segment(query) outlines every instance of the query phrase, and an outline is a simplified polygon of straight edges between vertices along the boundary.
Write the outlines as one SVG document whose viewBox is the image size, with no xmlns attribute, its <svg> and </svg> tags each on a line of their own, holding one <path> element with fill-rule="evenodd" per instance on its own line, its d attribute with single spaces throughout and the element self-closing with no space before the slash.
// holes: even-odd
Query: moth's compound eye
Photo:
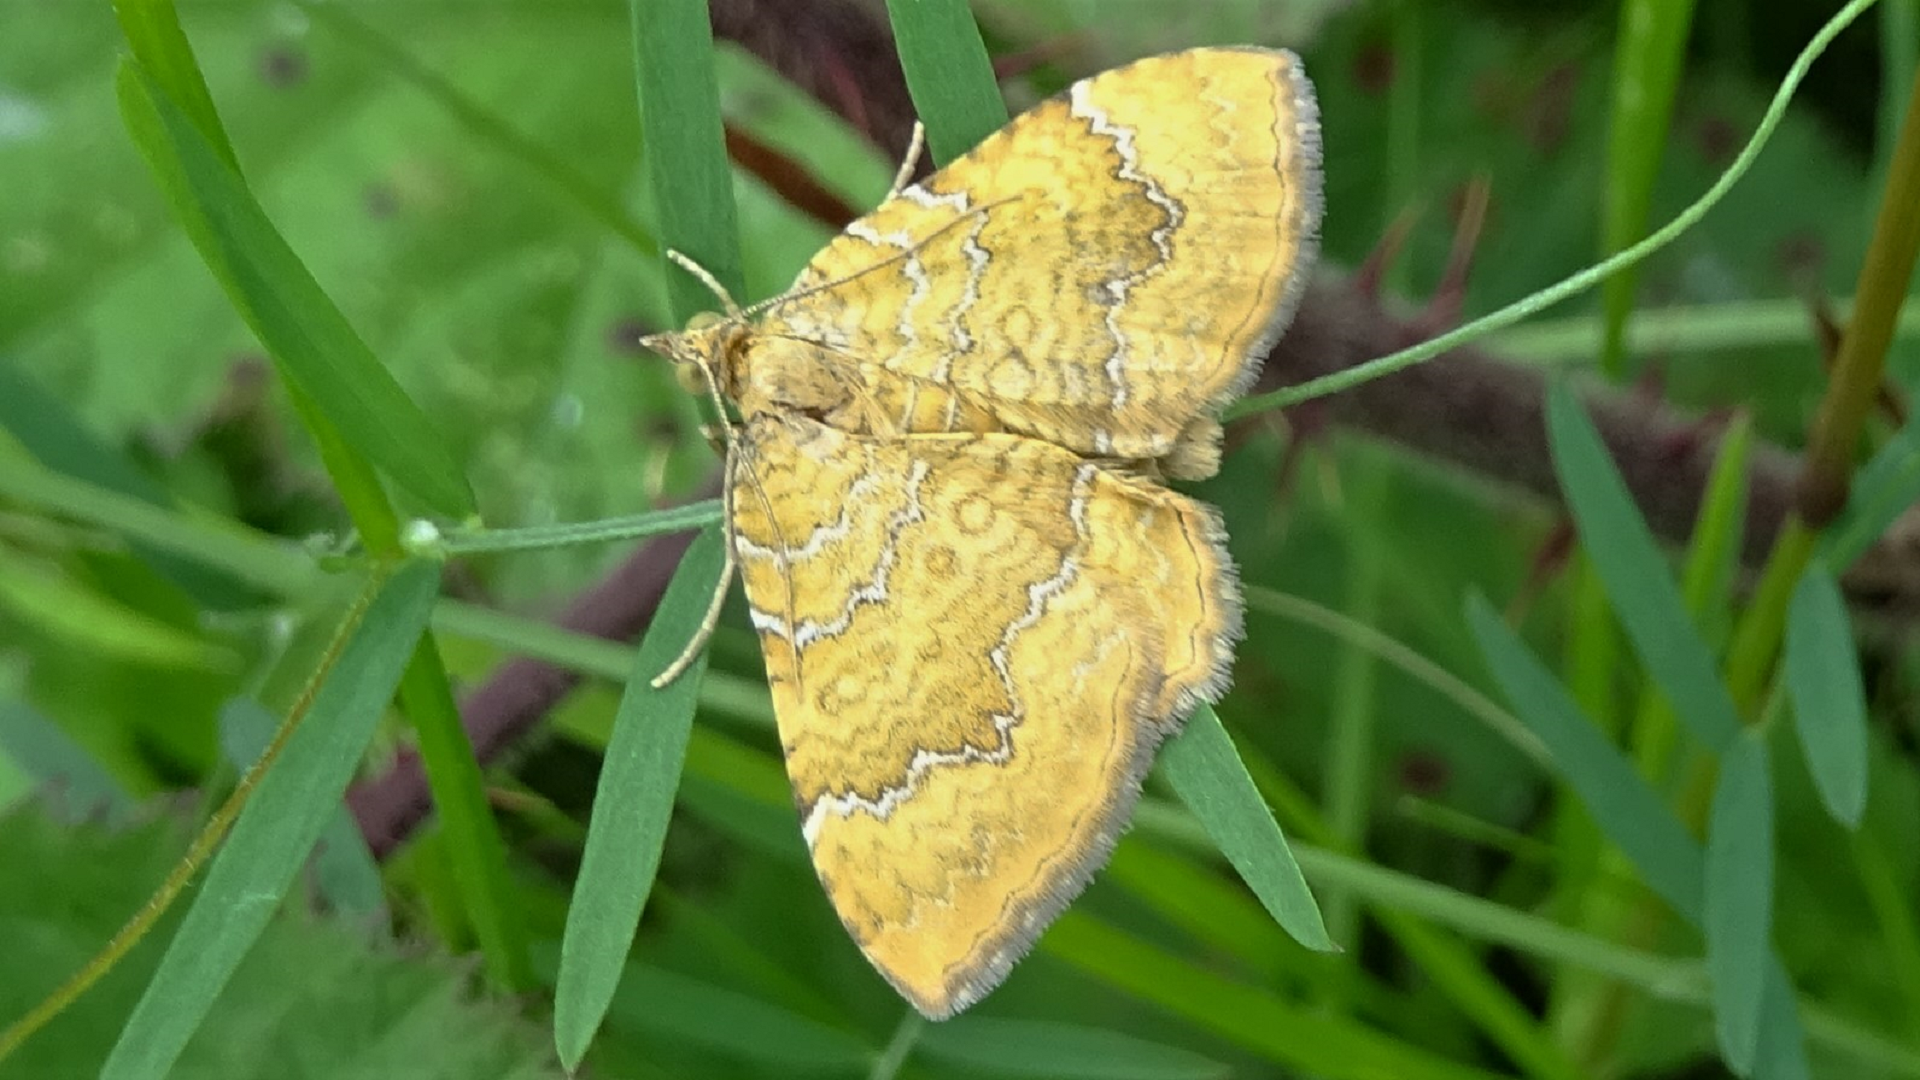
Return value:
<svg viewBox="0 0 1920 1080">
<path fill-rule="evenodd" d="M 697 395 L 705 395 L 708 391 L 708 386 L 700 371 L 699 364 L 683 360 L 674 364 L 676 378 L 683 391 Z"/>
</svg>

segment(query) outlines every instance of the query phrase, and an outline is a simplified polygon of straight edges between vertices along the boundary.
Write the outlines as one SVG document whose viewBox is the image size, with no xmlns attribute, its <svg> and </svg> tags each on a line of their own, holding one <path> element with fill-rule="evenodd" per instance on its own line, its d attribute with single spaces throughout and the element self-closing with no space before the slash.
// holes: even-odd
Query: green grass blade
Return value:
<svg viewBox="0 0 1920 1080">
<path fill-rule="evenodd" d="M 482 773 L 460 715 L 437 642 L 430 630 L 419 639 L 399 687 L 399 700 L 417 735 L 417 746 L 444 841 L 448 867 L 461 904 L 479 942 L 492 986 L 508 992 L 524 992 L 534 985 L 522 913 L 516 908 L 508 868 L 507 848 L 486 793 Z"/>
<path fill-rule="evenodd" d="M 739 300 L 745 301 L 731 169 L 726 152 L 713 59 L 712 33 L 705 0 L 630 0 L 644 150 L 642 163 L 652 197 L 657 233 L 662 249 L 680 251 L 705 269 Z M 680 321 L 721 306 L 708 288 L 675 264 L 666 263 L 669 308 Z"/>
<path fill-rule="evenodd" d="M 773 1075 L 860 1076 L 874 1056 L 874 1049 L 852 1034 L 759 999 L 688 976 L 657 968 L 632 965 L 626 968 L 608 1016 L 611 1022 L 644 1030 L 657 1037 L 697 1045 L 739 1060 L 765 1063 L 777 1067 Z"/>
<path fill-rule="evenodd" d="M 1485 599 L 1476 594 L 1468 598 L 1468 622 L 1490 670 L 1518 714 L 1547 747 L 1557 769 L 1583 801 L 1602 830 L 1635 863 L 1649 886 L 1685 917 L 1697 923 L 1703 909 L 1700 850 L 1695 842 L 1615 746 L 1605 739 L 1577 707 L 1564 688 L 1502 620 Z"/>
<path fill-rule="evenodd" d="M 1708 746 L 1718 750 L 1736 735 L 1740 726 L 1733 700 L 1719 677 L 1716 659 L 1696 630 L 1659 546 L 1645 523 L 1600 438 L 1573 392 L 1562 382 L 1549 389 L 1548 425 L 1556 471 L 1585 551 L 1641 661 L 1676 712 Z"/>
<path fill-rule="evenodd" d="M 1751 414 L 1740 411 L 1727 425 L 1716 453 L 1702 502 L 1690 537 L 1686 562 L 1682 575 L 1682 590 L 1687 609 L 1710 642 L 1722 642 L 1730 627 L 1720 624 L 1731 607 L 1735 578 L 1739 568 L 1748 508 L 1748 463 L 1751 455 L 1753 422 Z"/>
<path fill-rule="evenodd" d="M 1902 1020 L 1890 1026 L 1894 1029 L 1920 1032 L 1920 914 L 1911 903 L 1910 884 L 1905 872 L 1906 862 L 1890 855 L 1888 838 L 1877 837 L 1870 831 L 1856 831 L 1852 837 L 1853 859 L 1863 891 L 1874 914 L 1877 934 L 1891 982 L 1899 989 L 1898 1015 Z M 1912 1071 L 1920 1076 L 1920 1066 Z"/>
<path fill-rule="evenodd" d="M 1201 947 L 1235 958 L 1250 969 L 1264 972 L 1303 968 L 1314 959 L 1299 949 L 1244 886 L 1209 859 L 1194 857 L 1195 852 L 1175 852 L 1145 840 L 1138 832 L 1119 845 L 1101 878 L 1109 886 L 1124 889 L 1143 907 L 1193 939 Z"/>
<path fill-rule="evenodd" d="M 888 11 L 909 90 L 926 129 L 929 148 L 936 163 L 943 165 L 962 155 L 1008 121 L 1008 112 L 978 28 L 966 0 L 888 0 Z"/>
<path fill-rule="evenodd" d="M 1789 609 L 1784 661 L 1785 681 L 1794 708 L 1794 725 L 1811 774 L 1824 805 L 1836 821 L 1857 829 L 1866 803 L 1868 779 L 1868 726 L 1866 697 L 1849 618 L 1840 588 L 1825 563 L 1817 560 L 1810 565 L 1795 588 Z"/>
<path fill-rule="evenodd" d="M 1681 593 L 1692 621 L 1711 649 L 1723 646 L 1731 631 L 1734 579 L 1738 569 L 1747 509 L 1747 470 L 1753 427 L 1751 416 L 1742 411 L 1728 425 L 1716 454 L 1690 539 L 1681 578 Z M 1672 775 L 1679 742 L 1677 720 L 1667 698 L 1650 685 L 1643 685 L 1628 741 L 1638 769 L 1656 788 L 1665 789 Z"/>
<path fill-rule="evenodd" d="M 14 436 L 32 457 L 52 472 L 67 475 L 162 508 L 173 505 L 170 494 L 117 450 L 97 438 L 68 405 L 14 366 L 0 363 L 0 428 Z M 241 607 L 258 598 L 238 581 L 194 562 L 135 541 L 133 547 L 137 556 L 204 606 L 223 610 Z"/>
<path fill-rule="evenodd" d="M 1640 238 L 1646 229 L 1654 184 L 1668 138 L 1673 103 L 1684 60 L 1695 0 L 1627 0 L 1621 5 L 1609 115 L 1605 193 L 1601 227 L 1603 255 L 1619 251 Z M 1626 369 L 1624 326 L 1633 306 L 1638 267 L 1629 267 L 1602 283 L 1606 338 L 1601 355 L 1601 368 L 1617 379 Z"/>
<path fill-rule="evenodd" d="M 181 27 L 173 0 L 114 0 L 113 9 L 136 62 L 149 73 L 164 95 L 185 114 L 213 154 L 228 168 L 237 174 L 241 167 L 225 131 L 190 46 Z"/>
<path fill-rule="evenodd" d="M 1190 718 L 1185 729 L 1161 753 L 1160 768 L 1171 785 L 1283 929 L 1309 949 L 1337 952 L 1290 847 L 1213 709 L 1203 705 Z"/>
<path fill-rule="evenodd" d="M 430 508 L 451 518 L 473 515 L 475 501 L 449 445 L 375 357 L 276 230 L 239 175 L 207 141 L 194 123 L 140 66 L 129 61 L 120 66 L 117 87 L 123 120 L 186 232 L 239 313 L 272 358 L 281 374 L 304 394 L 347 443 Z"/>
<path fill-rule="evenodd" d="M 311 557 L 286 540 L 270 538 L 231 521 L 170 509 L 143 498 L 25 462 L 0 460 L 0 496 L 127 537 L 131 542 L 198 567 L 212 567 L 249 586 L 285 595 L 302 595 L 322 578 Z"/>
<path fill-rule="evenodd" d="M 1814 62 L 1839 35 L 1877 0 L 1850 0 L 1816 31 L 1788 69 L 1754 132 L 1709 189 L 1659 229 L 1628 248 L 1545 289 L 1406 349 L 1278 390 L 1243 398 L 1225 410 L 1221 419 L 1230 421 L 1335 393 L 1443 355 L 1462 344 L 1516 324 L 1587 289 L 1628 265 L 1633 265 L 1668 244 L 1700 222 L 1751 167 L 1785 115 L 1792 98 Z"/>
<path fill-rule="evenodd" d="M 1105 923 L 1080 908 L 1068 909 L 1040 941 L 1042 951 L 1253 1053 L 1303 1074 L 1334 1080 L 1489 1080 L 1497 1074 L 1448 1060 L 1427 1049 L 1343 1016 L 1297 1005 L 1270 990 L 1232 979 L 1201 963 L 1166 950 Z"/>
<path fill-rule="evenodd" d="M 1773 800 L 1764 728 L 1750 728 L 1725 751 L 1711 809 L 1705 855 L 1705 916 L 1706 957 L 1713 991 L 1717 1038 L 1724 1061 L 1738 1076 L 1750 1076 L 1758 1046 L 1771 935 L 1773 879 Z"/>
<path fill-rule="evenodd" d="M 1226 1065 L 1186 1050 L 1110 1031 L 1060 1023 L 973 1016 L 965 1016 L 930 1027 L 919 1036 L 919 1055 L 955 1065 L 967 1075 L 983 1074 L 1056 1078 L 1062 1080 L 1221 1080 L 1232 1073 Z"/>
<path fill-rule="evenodd" d="M 1518 713 L 1542 738 L 1560 771 L 1606 835 L 1634 862 L 1647 884 L 1689 922 L 1701 927 L 1707 914 L 1704 883 L 1706 855 L 1617 748 L 1600 736 L 1554 677 L 1504 623 L 1484 598 L 1476 594 L 1467 601 L 1468 621 L 1493 674 Z M 1763 1019 L 1753 1075 L 1768 1080 L 1805 1076 L 1804 1036 L 1790 982 L 1775 956 L 1768 956 Z"/>
<path fill-rule="evenodd" d="M 555 1040 L 562 1062 L 570 1069 L 577 1068 L 613 998 L 657 870 L 685 758 L 706 652 L 674 682 L 655 690 L 650 681 L 669 666 L 698 631 L 723 564 L 725 537 L 717 528 L 703 532 L 682 559 L 635 658 L 599 778 L 588 835 L 563 936 L 555 1005 Z"/>
<path fill-rule="evenodd" d="M 156 668 L 188 668 L 215 672 L 234 667 L 237 657 L 199 635 L 142 612 L 7 547 L 0 547 L 0 611 L 11 623 L 82 654 Z"/>
<path fill-rule="evenodd" d="M 266 772 L 211 866 L 192 905 L 103 1068 L 102 1080 L 159 1080 L 168 1072 L 231 974 L 266 925 L 333 813 L 400 679 L 415 642 L 426 626 L 438 589 L 438 566 L 416 562 L 402 567 L 380 588 L 276 763 Z"/>
</svg>

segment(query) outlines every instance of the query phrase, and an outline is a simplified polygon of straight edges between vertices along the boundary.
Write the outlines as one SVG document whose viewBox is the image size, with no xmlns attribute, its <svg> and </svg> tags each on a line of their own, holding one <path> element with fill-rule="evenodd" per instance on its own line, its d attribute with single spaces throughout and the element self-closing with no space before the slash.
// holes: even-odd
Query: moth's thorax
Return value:
<svg viewBox="0 0 1920 1080">
<path fill-rule="evenodd" d="M 749 330 L 741 341 L 727 352 L 722 384 L 747 417 L 763 414 L 801 414 L 850 434 L 887 436 L 913 434 L 1002 431 L 990 413 L 970 404 L 953 388 L 904 377 L 871 358 L 855 357 L 824 344 Z"/>
</svg>

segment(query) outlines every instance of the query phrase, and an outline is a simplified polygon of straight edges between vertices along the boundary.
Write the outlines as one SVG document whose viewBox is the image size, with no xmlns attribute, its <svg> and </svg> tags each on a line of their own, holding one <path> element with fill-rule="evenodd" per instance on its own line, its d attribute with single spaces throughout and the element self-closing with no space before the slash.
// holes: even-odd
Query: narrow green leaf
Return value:
<svg viewBox="0 0 1920 1080">
<path fill-rule="evenodd" d="M 1163 849 L 1136 832 L 1119 845 L 1102 876 L 1106 884 L 1127 890 L 1143 908 L 1190 936 L 1201 947 L 1238 960 L 1252 970 L 1273 971 L 1313 962 L 1311 957 L 1296 947 L 1261 905 L 1235 877 L 1223 873 L 1212 859 L 1196 859 L 1192 852 Z"/>
<path fill-rule="evenodd" d="M 1701 927 L 1706 916 L 1704 888 L 1706 854 L 1615 747 L 1599 735 L 1573 703 L 1562 686 L 1506 626 L 1484 598 L 1476 594 L 1468 597 L 1468 622 L 1493 673 L 1521 717 L 1540 735 L 1556 765 L 1604 831 L 1637 866 L 1644 880 L 1689 922 Z M 1760 1080 L 1802 1080 L 1806 1075 L 1804 1038 L 1791 983 L 1777 957 L 1769 953 L 1765 975 L 1764 1016 L 1753 1074 Z"/>
<path fill-rule="evenodd" d="M 1008 113 L 991 62 L 966 0 L 888 0 L 887 6 L 909 90 L 926 129 L 929 147 L 936 162 L 943 165 L 962 155 L 1008 121 Z"/>
<path fill-rule="evenodd" d="M 922 1031 L 918 1045 L 921 1055 L 960 1066 L 969 1076 L 977 1072 L 999 1075 L 1048 1077 L 1060 1080 L 1204 1080 L 1231 1075 L 1228 1066 L 1186 1050 L 1109 1031 L 1060 1023 L 973 1016 L 963 1016 Z"/>
<path fill-rule="evenodd" d="M 19 460 L 0 461 L 0 496 L 118 534 L 147 549 L 182 560 L 191 568 L 215 567 L 256 589 L 288 595 L 299 595 L 311 590 L 321 577 L 312 557 L 284 539 L 267 537 L 235 522 L 169 509 L 139 496 Z"/>
<path fill-rule="evenodd" d="M 1616 747 L 1599 733 L 1553 676 L 1482 597 L 1474 593 L 1467 602 L 1467 619 L 1489 668 L 1518 715 L 1546 746 L 1556 768 L 1580 797 L 1604 833 L 1634 862 L 1650 887 L 1690 921 L 1698 922 L 1703 908 L 1700 848 Z"/>
<path fill-rule="evenodd" d="M 1903 848 L 1905 839 L 1896 835 L 1877 836 L 1871 831 L 1856 831 L 1852 837 L 1851 851 L 1862 889 L 1875 916 L 1871 932 L 1881 944 L 1880 952 L 1890 981 L 1899 989 L 1898 1012 L 1905 1030 L 1920 1031 L 1920 911 L 1912 904 L 1906 857 L 1891 855 L 1889 849 Z M 1920 1064 L 1911 1071 L 1920 1076 Z"/>
<path fill-rule="evenodd" d="M 102 1070 L 102 1080 L 159 1080 L 167 1073 L 231 974 L 266 925 L 335 809 L 398 683 L 413 646 L 427 624 L 438 589 L 438 566 L 416 562 L 402 567 L 380 588 L 275 764 L 261 780 L 214 860 L 195 899 Z"/>
<path fill-rule="evenodd" d="M 1722 436 L 1688 544 L 1687 560 L 1682 575 L 1682 592 L 1689 611 L 1710 642 L 1722 642 L 1728 628 L 1722 622 L 1730 608 L 1733 586 L 1740 563 L 1748 506 L 1748 464 L 1752 443 L 1753 417 L 1743 410 L 1730 421 Z"/>
<path fill-rule="evenodd" d="M 136 62 L 150 74 L 163 96 L 171 100 L 188 117 L 208 147 L 226 167 L 238 173 L 241 167 L 221 122 L 195 58 L 179 22 L 174 0 L 114 0 L 113 9 Z"/>
<path fill-rule="evenodd" d="M 1707 963 L 1713 992 L 1717 1036 L 1724 1060 L 1738 1076 L 1749 1076 L 1757 1052 L 1770 947 L 1773 880 L 1773 801 L 1764 729 L 1756 727 L 1743 732 L 1724 752 L 1711 810 L 1705 856 L 1704 925 Z"/>
<path fill-rule="evenodd" d="M 1160 769 L 1178 794 L 1281 927 L 1304 946 L 1321 951 L 1338 951 L 1338 946 L 1329 937 L 1316 904 L 1287 841 L 1214 711 L 1204 704 L 1193 713 L 1184 730 L 1160 754 Z"/>
<path fill-rule="evenodd" d="M 6 548 L 0 547 L 0 609 L 25 626 L 65 646 L 110 660 L 157 667 L 181 667 L 217 671 L 232 667 L 238 659 L 221 647 L 68 578 L 49 567 L 35 565 Z"/>
<path fill-rule="evenodd" d="M 449 446 L 362 341 L 273 226 L 237 172 L 215 151 L 195 124 L 136 62 L 123 60 L 116 81 L 123 120 L 191 240 L 237 310 L 288 381 L 300 390 L 348 443 L 433 510 L 455 519 L 474 514 L 473 496 Z"/>
<path fill-rule="evenodd" d="M 1769 955 L 1764 975 L 1765 982 L 1762 1020 L 1753 1075 L 1756 1080 L 1810 1080 L 1810 1070 L 1806 1052 L 1806 1037 L 1790 976 L 1776 955 Z"/>
<path fill-rule="evenodd" d="M 638 90 L 644 146 L 643 162 L 662 250 L 679 251 L 701 265 L 741 302 L 745 301 L 730 163 L 726 153 L 713 58 L 714 50 L 706 0 L 629 0 L 633 29 Z M 666 265 L 669 307 L 680 321 L 721 306 L 708 287 L 669 261 Z"/>
<path fill-rule="evenodd" d="M 1854 478 L 1847 503 L 1840 516 L 1824 531 L 1821 552 L 1836 571 L 1846 569 L 1878 539 L 1896 519 L 1920 499 L 1920 417 L 1915 417 L 1885 442 Z"/>
<path fill-rule="evenodd" d="M 1815 785 L 1830 815 L 1849 828 L 1858 827 L 1865 806 L 1868 782 L 1868 745 L 1867 702 L 1849 618 L 1839 586 L 1824 561 L 1816 560 L 1805 571 L 1795 589 L 1789 609 L 1784 661 L 1786 684 L 1793 703 L 1795 728 Z"/>
<path fill-rule="evenodd" d="M 859 1075 L 872 1060 L 874 1049 L 852 1034 L 744 994 L 677 973 L 633 964 L 626 969 L 610 1011 L 610 1020 L 745 1060 L 763 1062 L 778 1066 L 778 1075 L 827 1072 L 833 1075 Z"/>
<path fill-rule="evenodd" d="M 667 669 L 698 631 L 724 561 L 725 536 L 719 529 L 703 531 L 682 559 L 639 650 L 619 708 L 597 786 L 589 830 L 563 936 L 555 1005 L 555 1041 L 563 1064 L 576 1069 L 613 998 L 656 873 L 683 768 L 706 653 L 669 685 L 654 689 L 650 681 Z"/>
<path fill-rule="evenodd" d="M 1725 429 L 1694 524 L 1681 577 L 1682 594 L 1693 623 L 1712 649 L 1722 647 L 1731 633 L 1735 573 L 1739 569 L 1747 507 L 1747 469 L 1753 426 L 1750 413 L 1738 412 Z M 1642 685 L 1628 742 L 1638 770 L 1658 789 L 1666 789 L 1671 779 L 1680 738 L 1676 716 L 1667 698 L 1653 685 Z"/>
<path fill-rule="evenodd" d="M 1572 390 L 1557 381 L 1548 394 L 1548 424 L 1556 471 L 1585 551 L 1640 659 L 1679 717 L 1712 749 L 1723 747 L 1739 730 L 1738 712 L 1719 674 L 1715 657 L 1695 629 L 1659 546 L 1648 529 L 1606 449 Z"/>
<path fill-rule="evenodd" d="M 311 861 L 313 883 L 318 894 L 331 910 L 369 925 L 386 910 L 381 871 L 344 802 L 336 806 L 316 844 Z M 221 750 L 233 767 L 242 772 L 266 752 L 278 721 L 265 707 L 247 698 L 233 698 L 221 708 L 218 723 Z"/>
<path fill-rule="evenodd" d="M 68 404 L 46 390 L 16 366 L 0 363 L 0 427 L 15 437 L 31 456 L 53 473 L 69 476 L 159 507 L 171 507 L 170 494 L 128 459 L 89 430 Z M 241 607 L 259 598 L 233 577 L 137 540 L 133 544 L 137 556 L 204 606 L 225 610 Z"/>
<path fill-rule="evenodd" d="M 171 104 L 198 135 L 199 144 L 213 155 L 215 172 L 225 172 L 245 191 L 243 173 L 206 88 L 196 60 L 179 22 L 172 0 L 119 0 L 116 12 L 133 55 L 132 68 L 144 71 L 158 99 Z M 289 379 L 286 386 L 289 404 L 314 441 L 319 456 L 367 549 L 383 556 L 398 556 L 398 521 L 373 462 L 354 446 L 307 389 Z M 287 379 L 287 372 L 273 340 L 262 340 Z M 230 283 L 208 259 L 203 246 L 202 255 L 224 287 Z M 182 213 L 190 236 L 194 236 L 191 214 Z M 129 131 L 139 143 L 137 126 L 127 119 Z M 187 204 L 179 197 L 173 197 L 176 207 Z M 123 119 L 131 115 L 122 100 Z M 279 283 L 268 278 L 267 288 Z"/>
</svg>

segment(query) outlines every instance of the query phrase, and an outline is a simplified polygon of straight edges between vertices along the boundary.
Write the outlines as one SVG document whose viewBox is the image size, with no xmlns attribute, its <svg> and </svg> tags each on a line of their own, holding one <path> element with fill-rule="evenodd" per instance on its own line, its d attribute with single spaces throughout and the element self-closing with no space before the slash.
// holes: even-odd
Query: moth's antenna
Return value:
<svg viewBox="0 0 1920 1080">
<path fill-rule="evenodd" d="M 709 289 L 721 302 L 728 316 L 732 318 L 741 318 L 744 313 L 729 292 L 712 273 L 695 261 L 678 250 L 669 249 L 664 253 L 668 259 L 693 276 Z"/>
<path fill-rule="evenodd" d="M 755 303 L 735 313 L 740 318 L 749 318 L 776 306 L 838 287 L 865 275 L 905 259 L 958 225 L 977 217 L 983 217 L 991 210 L 1019 198 L 1019 195 L 1010 195 L 959 214 L 930 233 L 894 254 L 839 278 L 786 292 Z"/>
<path fill-rule="evenodd" d="M 916 169 L 925 144 L 925 127 L 920 121 L 916 120 L 913 127 L 909 145 L 905 156 L 895 176 L 886 196 L 887 201 L 897 197 L 910 181 Z"/>
</svg>

